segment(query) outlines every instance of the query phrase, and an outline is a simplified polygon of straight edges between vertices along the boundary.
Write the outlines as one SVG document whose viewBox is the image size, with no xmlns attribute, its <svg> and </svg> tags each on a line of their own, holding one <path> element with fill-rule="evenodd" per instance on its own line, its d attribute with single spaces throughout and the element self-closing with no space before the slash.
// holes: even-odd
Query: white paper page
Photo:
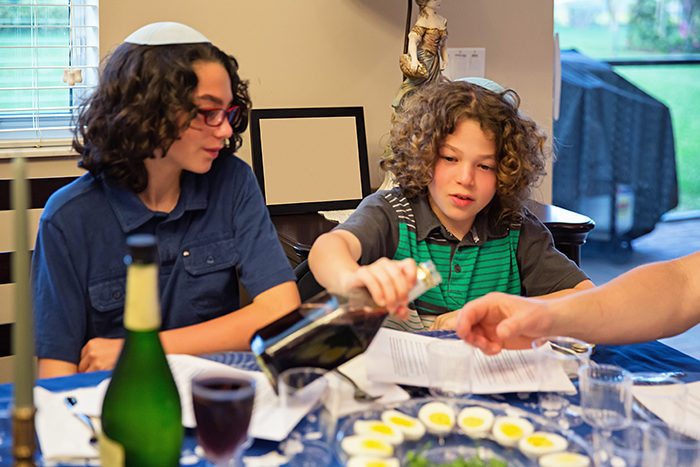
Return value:
<svg viewBox="0 0 700 467">
<path fill-rule="evenodd" d="M 576 390 L 562 368 L 557 366 L 546 372 L 547 380 L 543 382 L 539 381 L 539 373 L 537 369 L 535 352 L 531 350 L 518 351 L 506 350 L 495 356 L 487 356 L 475 349 L 473 392 L 477 394 L 489 394 L 511 392 L 538 391 L 571 391 Z M 366 352 L 366 361 L 367 375 L 370 380 L 424 387 L 428 386 L 426 345 L 439 339 L 410 333 L 386 329 L 381 329 Z"/>
<path fill-rule="evenodd" d="M 309 402 L 308 406 L 300 406 L 293 409 L 281 408 L 276 394 L 262 372 L 246 371 L 233 368 L 224 364 L 197 357 L 186 355 L 167 355 L 168 361 L 180 394 L 182 409 L 182 422 L 185 427 L 192 428 L 196 426 L 192 404 L 191 387 L 191 381 L 194 376 L 209 371 L 220 371 L 233 375 L 248 375 L 256 380 L 256 391 L 252 417 L 249 429 L 249 434 L 256 438 L 278 441 L 284 440 L 302 418 L 310 411 L 322 394 L 322 390 Z M 78 398 L 79 404 L 76 409 L 90 416 L 100 417 L 103 398 L 108 384 L 108 379 L 94 389 L 94 397 L 84 397 Z"/>
<path fill-rule="evenodd" d="M 687 389 L 687 399 L 683 402 L 683 412 L 684 420 L 676 420 L 672 418 L 676 411 L 670 410 L 668 404 L 673 404 L 658 397 L 663 395 L 667 389 L 662 385 L 633 386 L 633 393 L 639 402 L 666 423 L 673 426 L 680 426 L 686 430 L 693 433 L 700 433 L 700 380 L 699 382 L 689 383 L 685 385 Z M 650 395 L 656 397 L 647 397 Z"/>
</svg>

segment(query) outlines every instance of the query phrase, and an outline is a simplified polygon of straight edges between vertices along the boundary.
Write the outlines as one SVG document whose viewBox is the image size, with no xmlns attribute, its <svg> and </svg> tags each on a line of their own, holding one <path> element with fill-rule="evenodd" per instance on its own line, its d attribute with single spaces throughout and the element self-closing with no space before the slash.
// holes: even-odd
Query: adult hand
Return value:
<svg viewBox="0 0 700 467">
<path fill-rule="evenodd" d="M 88 372 L 102 370 L 109 370 L 113 369 L 119 356 L 124 343 L 123 339 L 115 339 L 93 338 L 84 346 L 81 352 L 81 360 L 78 366 L 78 372 Z"/>
<path fill-rule="evenodd" d="M 485 296 L 467 303 L 458 313 L 456 328 L 457 335 L 462 339 L 480 349 L 487 355 L 493 355 L 499 353 L 503 348 L 516 349 L 528 349 L 535 338 L 546 335 L 552 321 L 552 315 L 545 300 L 532 299 L 501 293 L 490 293 Z"/>
<path fill-rule="evenodd" d="M 446 313 L 437 316 L 435 320 L 428 330 L 430 331 L 445 330 L 455 330 L 457 322 L 458 316 L 459 311 L 455 311 Z"/>
<path fill-rule="evenodd" d="M 409 258 L 399 261 L 390 260 L 386 258 L 382 258 L 369 265 L 361 267 L 349 276 L 345 286 L 345 290 L 354 287 L 364 286 L 368 289 L 373 299 L 378 305 L 385 306 L 387 310 L 401 319 L 407 319 L 409 312 L 408 307 L 408 293 L 416 282 L 417 269 L 415 261 Z"/>
</svg>

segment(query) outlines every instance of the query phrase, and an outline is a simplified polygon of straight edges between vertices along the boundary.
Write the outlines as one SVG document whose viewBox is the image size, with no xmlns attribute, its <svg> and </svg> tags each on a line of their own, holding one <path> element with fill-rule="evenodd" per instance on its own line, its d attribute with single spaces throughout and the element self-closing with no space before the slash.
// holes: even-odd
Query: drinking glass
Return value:
<svg viewBox="0 0 700 467">
<path fill-rule="evenodd" d="M 553 374 L 557 374 L 560 367 L 571 382 L 578 381 L 578 370 L 580 366 L 588 364 L 592 350 L 592 345 L 578 339 L 560 336 L 548 336 L 536 339 L 531 344 L 536 353 L 538 372 L 540 378 L 541 388 L 545 389 L 538 392 L 538 404 L 540 413 L 546 417 L 554 419 L 561 425 L 566 425 L 565 428 L 582 424 L 581 415 L 573 410 L 568 410 L 570 403 L 568 396 L 575 395 L 575 387 L 571 393 L 564 391 L 548 391 L 545 384 L 549 382 Z"/>
<path fill-rule="evenodd" d="M 630 425 L 631 421 L 632 397 L 632 374 L 622 368 L 614 365 L 605 365 L 585 364 L 578 369 L 579 379 L 580 402 L 583 420 L 594 428 L 593 444 L 599 466 L 615 465 L 608 463 L 609 457 L 606 452 L 605 445 L 610 437 L 612 430 L 620 430 Z"/>
<path fill-rule="evenodd" d="M 443 340 L 430 343 L 427 347 L 427 369 L 430 394 L 435 397 L 446 398 L 469 398 L 472 393 L 472 377 L 473 351 L 471 346 L 460 340 Z"/>
<path fill-rule="evenodd" d="M 655 420 L 657 416 L 670 425 L 676 427 L 684 427 L 687 398 L 687 390 L 685 383 L 675 378 L 654 373 L 633 373 L 633 394 L 639 403 L 654 414 L 644 418 Z"/>
<path fill-rule="evenodd" d="M 646 422 L 634 420 L 630 422 L 628 426 L 619 430 L 612 431 L 610 436 L 600 440 L 601 450 L 596 453 L 597 459 L 601 465 L 633 467 L 645 467 L 676 466 L 665 461 L 666 453 L 666 438 L 661 430 Z"/>
<path fill-rule="evenodd" d="M 292 467 L 324 467 L 332 463 L 333 455 L 329 441 L 334 436 L 337 419 L 338 392 L 339 382 L 334 375 L 331 379 L 324 377 L 328 370 L 312 367 L 289 368 L 280 373 L 277 384 L 281 407 L 285 408 L 285 415 L 293 417 L 302 416 L 311 411 L 302 425 L 309 429 L 292 432 L 283 445 L 283 453 L 290 458 L 288 465 Z M 318 413 L 315 409 L 320 407 L 322 403 L 327 406 L 328 410 Z M 303 415 L 298 413 L 303 410 Z"/>
<path fill-rule="evenodd" d="M 253 409 L 255 390 L 255 379 L 244 375 L 234 375 L 222 372 L 207 372 L 193 377 L 192 384 L 193 407 L 197 426 L 196 431 L 198 440 L 205 452 L 205 456 L 209 461 L 218 466 L 235 466 L 242 465 L 239 459 L 242 453 L 249 444 L 247 434 Z"/>
<path fill-rule="evenodd" d="M 591 426 L 602 431 L 603 434 L 609 436 L 611 430 L 620 430 L 629 425 L 631 420 L 632 398 L 632 374 L 620 367 L 613 365 L 595 365 L 587 364 L 581 366 L 578 371 L 579 377 L 579 385 L 582 413 L 582 418 Z"/>
<path fill-rule="evenodd" d="M 648 422 L 653 426 L 661 431 L 665 435 L 667 444 L 665 465 L 677 467 L 700 467 L 700 432 L 691 432 L 678 430 L 661 421 Z"/>
<path fill-rule="evenodd" d="M 284 371 L 278 376 L 278 392 L 281 406 L 290 409 L 294 409 L 315 404 L 321 397 L 328 384 L 328 380 L 323 377 L 328 371 L 322 368 L 308 367 L 301 367 L 297 368 L 291 368 Z"/>
</svg>

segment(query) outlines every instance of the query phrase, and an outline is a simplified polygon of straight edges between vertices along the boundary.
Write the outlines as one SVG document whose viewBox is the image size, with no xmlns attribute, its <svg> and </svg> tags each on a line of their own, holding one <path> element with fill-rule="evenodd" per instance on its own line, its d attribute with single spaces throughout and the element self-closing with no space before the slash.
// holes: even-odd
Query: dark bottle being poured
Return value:
<svg viewBox="0 0 700 467">
<path fill-rule="evenodd" d="M 251 341 L 251 348 L 259 366 L 276 390 L 278 374 L 289 368 L 309 366 L 332 370 L 366 350 L 387 316 L 387 309 L 376 304 L 365 287 L 351 289 L 346 297 L 324 292 L 320 293 L 293 311 L 257 331 Z M 441 282 L 441 277 L 432 261 L 418 264 L 416 283 L 409 293 L 409 302 L 414 300 Z"/>
</svg>

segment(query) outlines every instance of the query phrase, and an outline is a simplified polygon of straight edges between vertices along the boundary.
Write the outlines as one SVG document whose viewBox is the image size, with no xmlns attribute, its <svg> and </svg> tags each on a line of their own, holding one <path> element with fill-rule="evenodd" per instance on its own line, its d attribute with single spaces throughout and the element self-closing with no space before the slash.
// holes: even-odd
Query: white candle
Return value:
<svg viewBox="0 0 700 467">
<path fill-rule="evenodd" d="M 23 157 L 18 157 L 13 160 L 12 167 L 13 180 L 12 187 L 12 196 L 14 215 L 14 233 L 15 245 L 12 264 L 13 279 L 15 283 L 15 320 L 13 342 L 15 358 L 14 362 L 15 386 L 15 408 L 33 408 L 34 356 L 33 315 L 30 292 L 30 262 L 28 240 L 27 209 L 28 205 L 28 185 L 26 177 L 26 162 Z"/>
</svg>

